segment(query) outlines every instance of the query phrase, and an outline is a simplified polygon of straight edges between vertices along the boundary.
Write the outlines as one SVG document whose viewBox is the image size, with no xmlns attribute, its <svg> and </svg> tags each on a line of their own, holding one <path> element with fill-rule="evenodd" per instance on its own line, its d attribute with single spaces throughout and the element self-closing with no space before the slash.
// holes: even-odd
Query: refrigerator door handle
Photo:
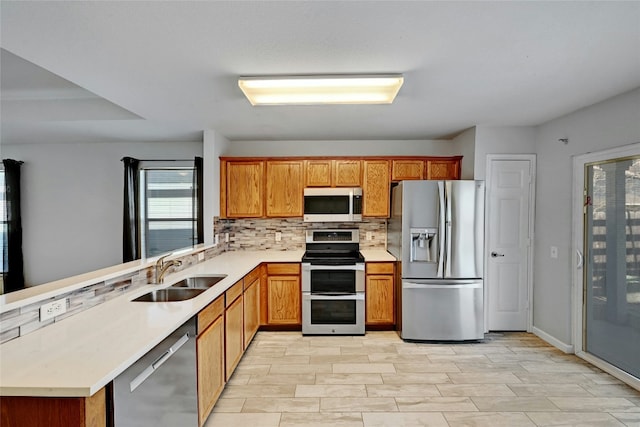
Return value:
<svg viewBox="0 0 640 427">
<path fill-rule="evenodd" d="M 445 237 L 446 250 L 445 263 L 445 272 L 444 277 L 451 277 L 452 274 L 451 269 L 451 264 L 452 254 L 451 256 L 452 246 L 451 230 L 452 224 L 452 211 L 451 202 L 452 204 L 451 195 L 451 189 L 452 185 L 450 181 L 445 181 L 445 192 L 446 214 L 445 222 L 446 226 Z"/>
<path fill-rule="evenodd" d="M 445 240 L 446 220 L 446 214 L 445 210 L 446 202 L 444 181 L 438 182 L 439 206 L 439 237 L 438 258 L 438 262 L 437 277 L 444 277 L 445 256 L 444 251 L 446 239 Z"/>
</svg>

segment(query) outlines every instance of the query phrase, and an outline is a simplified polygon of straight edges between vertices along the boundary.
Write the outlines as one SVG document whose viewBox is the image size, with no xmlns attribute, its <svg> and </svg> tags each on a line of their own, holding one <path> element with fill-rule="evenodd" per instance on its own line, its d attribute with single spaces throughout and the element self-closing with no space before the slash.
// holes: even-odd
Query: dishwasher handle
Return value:
<svg viewBox="0 0 640 427">
<path fill-rule="evenodd" d="M 137 376 L 131 381 L 130 386 L 130 391 L 133 392 L 137 388 L 148 378 L 164 363 L 178 351 L 189 339 L 189 335 L 190 334 L 186 333 L 178 339 L 167 351 L 160 356 L 154 361 Z"/>
</svg>

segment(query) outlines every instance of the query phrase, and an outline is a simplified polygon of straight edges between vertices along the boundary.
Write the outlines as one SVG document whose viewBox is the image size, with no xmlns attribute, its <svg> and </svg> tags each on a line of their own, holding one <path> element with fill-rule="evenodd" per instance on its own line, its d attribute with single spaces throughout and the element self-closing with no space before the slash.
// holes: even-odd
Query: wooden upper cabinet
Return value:
<svg viewBox="0 0 640 427">
<path fill-rule="evenodd" d="M 305 160 L 305 187 L 332 187 L 333 161 L 329 159 L 323 159 L 321 160 Z"/>
<path fill-rule="evenodd" d="M 427 165 L 427 170 L 426 179 L 435 180 L 455 180 L 460 179 L 461 171 L 461 158 L 455 158 L 453 159 L 429 159 L 426 161 Z"/>
<path fill-rule="evenodd" d="M 361 175 L 361 161 L 352 159 L 316 159 L 305 161 L 305 187 L 360 187 L 362 182 Z"/>
<path fill-rule="evenodd" d="M 389 217 L 389 184 L 393 181 L 425 179 L 440 180 L 455 180 L 461 177 L 461 156 L 441 157 L 432 157 L 390 156 L 388 157 L 359 157 L 307 158 L 299 157 L 283 158 L 273 157 L 249 158 L 221 157 L 220 170 L 220 218 L 273 218 L 296 217 L 302 218 L 304 205 L 304 187 L 363 187 L 363 217 Z"/>
<path fill-rule="evenodd" d="M 410 159 L 404 160 L 394 159 L 392 162 L 392 181 L 411 180 L 419 180 L 424 179 L 425 164 L 424 160 L 416 159 L 417 160 Z"/>
<path fill-rule="evenodd" d="M 226 161 L 223 166 L 225 174 L 225 186 L 221 188 L 221 206 L 226 206 L 226 215 L 221 216 L 231 218 L 262 217 L 264 213 L 264 161 Z"/>
<path fill-rule="evenodd" d="M 390 169 L 388 160 L 365 160 L 363 163 L 363 216 L 368 217 L 389 217 L 390 192 Z"/>
<path fill-rule="evenodd" d="M 303 162 L 299 160 L 289 161 L 277 161 L 267 160 L 266 165 L 266 217 L 302 217 L 303 213 Z"/>
<path fill-rule="evenodd" d="M 362 162 L 359 160 L 334 160 L 334 177 L 333 184 L 337 187 L 360 187 L 362 183 L 361 175 L 361 166 Z"/>
</svg>

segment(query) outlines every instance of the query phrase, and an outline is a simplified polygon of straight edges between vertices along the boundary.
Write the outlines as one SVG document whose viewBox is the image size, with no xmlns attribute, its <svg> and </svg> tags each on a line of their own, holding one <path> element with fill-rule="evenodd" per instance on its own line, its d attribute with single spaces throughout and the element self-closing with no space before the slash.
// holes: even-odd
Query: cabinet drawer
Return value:
<svg viewBox="0 0 640 427">
<path fill-rule="evenodd" d="M 260 268 L 259 266 L 255 268 L 244 277 L 244 289 L 247 289 L 255 280 L 259 278 L 260 274 Z"/>
<path fill-rule="evenodd" d="M 267 275 L 296 275 L 300 274 L 300 264 L 296 263 L 271 263 L 267 265 Z"/>
<path fill-rule="evenodd" d="M 202 332 L 220 316 L 224 313 L 224 298 L 220 296 L 206 307 L 198 313 L 197 325 L 198 329 L 198 334 Z"/>
<path fill-rule="evenodd" d="M 393 274 L 394 270 L 394 263 L 366 263 L 366 274 Z"/>
<path fill-rule="evenodd" d="M 242 294 L 243 290 L 243 280 L 239 280 L 239 281 L 235 283 L 232 287 L 227 290 L 225 294 L 226 298 L 225 302 L 225 306 L 228 307 Z"/>
</svg>

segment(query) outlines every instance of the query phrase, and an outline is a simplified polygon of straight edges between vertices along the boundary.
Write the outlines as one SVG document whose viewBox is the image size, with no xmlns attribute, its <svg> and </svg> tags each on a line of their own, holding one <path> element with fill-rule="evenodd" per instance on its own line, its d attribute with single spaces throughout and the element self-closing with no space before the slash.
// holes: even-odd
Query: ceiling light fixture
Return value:
<svg viewBox="0 0 640 427">
<path fill-rule="evenodd" d="M 392 103 L 403 83 L 403 76 L 400 74 L 386 75 L 336 75 L 314 76 L 282 76 L 260 77 L 239 77 L 238 85 L 253 106 L 260 105 L 304 105 L 327 104 L 388 104 Z"/>
</svg>

